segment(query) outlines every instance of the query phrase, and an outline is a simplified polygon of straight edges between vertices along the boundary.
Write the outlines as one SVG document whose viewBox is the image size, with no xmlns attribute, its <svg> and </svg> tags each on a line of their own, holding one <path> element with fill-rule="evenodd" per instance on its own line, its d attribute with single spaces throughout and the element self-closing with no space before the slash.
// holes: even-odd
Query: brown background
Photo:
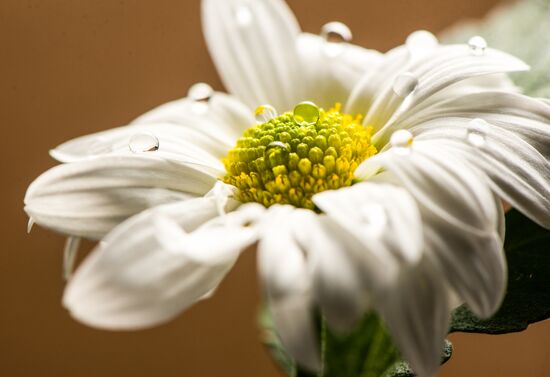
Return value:
<svg viewBox="0 0 550 377">
<path fill-rule="evenodd" d="M 116 376 L 265 377 L 280 375 L 257 341 L 258 332 L 254 324 L 258 295 L 253 254 L 245 255 L 214 298 L 195 307 L 170 324 L 152 330 L 135 333 L 108 333 L 87 328 L 73 321 L 60 305 L 63 283 L 60 278 L 63 238 L 36 227 L 31 236 L 25 233 L 27 219 L 22 210 L 22 197 L 31 180 L 54 163 L 47 155 L 48 149 L 71 137 L 124 124 L 137 115 L 160 103 L 183 96 L 192 82 L 205 81 L 222 89 L 203 42 L 199 20 L 199 0 L 116 1 L 112 0 L 0 0 L 0 57 L 1 195 L 2 199 L 0 273 L 0 375 L 9 377 L 28 376 L 91 376 L 112 377 Z M 316 32 L 325 21 L 340 20 L 351 26 L 357 43 L 384 50 L 402 42 L 409 32 L 423 27 L 436 33 L 460 17 L 479 17 L 485 13 L 497 0 L 418 0 L 414 1 L 318 0 L 292 0 L 289 5 L 296 11 L 305 30 Z M 442 376 L 550 376 L 548 341 L 550 323 L 540 323 L 525 333 L 496 337 L 461 335 L 452 337 L 457 349 L 453 360 L 443 368 Z"/>
</svg>

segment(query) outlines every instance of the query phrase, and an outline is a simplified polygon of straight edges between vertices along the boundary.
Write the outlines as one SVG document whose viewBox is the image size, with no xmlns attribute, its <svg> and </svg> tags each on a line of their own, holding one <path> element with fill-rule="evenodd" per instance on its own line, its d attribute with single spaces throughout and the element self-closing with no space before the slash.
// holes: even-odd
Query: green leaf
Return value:
<svg viewBox="0 0 550 377">
<path fill-rule="evenodd" d="M 453 314 L 451 332 L 464 332 L 498 334 L 521 331 L 527 328 L 529 324 L 550 318 L 550 231 L 537 225 L 515 210 L 511 210 L 506 217 L 506 233 L 505 248 L 509 271 L 507 292 L 503 304 L 495 316 L 487 320 L 481 320 L 477 318 L 464 306 L 458 308 Z"/>
<path fill-rule="evenodd" d="M 381 377 L 412 377 L 416 376 L 414 372 L 406 362 L 402 361 L 396 363 L 387 370 Z M 453 350 L 452 342 L 445 340 L 445 345 L 441 364 L 445 363 L 451 358 Z"/>
</svg>

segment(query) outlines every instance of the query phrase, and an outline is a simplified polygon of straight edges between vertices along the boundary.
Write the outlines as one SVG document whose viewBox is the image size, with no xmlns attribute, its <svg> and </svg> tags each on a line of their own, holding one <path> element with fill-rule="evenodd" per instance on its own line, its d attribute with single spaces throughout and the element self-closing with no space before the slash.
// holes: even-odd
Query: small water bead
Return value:
<svg viewBox="0 0 550 377">
<path fill-rule="evenodd" d="M 214 94 L 213 88 L 209 85 L 205 83 L 199 83 L 192 85 L 188 92 L 188 96 L 192 101 L 192 109 L 195 113 L 200 114 L 206 113 L 208 109 L 208 105 Z"/>
<path fill-rule="evenodd" d="M 274 141 L 276 142 L 271 142 L 266 148 L 266 154 L 268 154 L 270 150 L 275 149 L 279 149 L 283 150 L 287 152 L 289 151 L 289 148 L 287 144 L 280 141 Z"/>
<path fill-rule="evenodd" d="M 316 125 L 320 117 L 320 110 L 318 106 L 311 102 L 307 101 L 299 104 L 294 108 L 293 115 L 293 119 L 298 125 L 305 126 L 309 126 Z"/>
<path fill-rule="evenodd" d="M 420 30 L 412 33 L 407 37 L 406 44 L 412 59 L 416 60 L 425 56 L 429 54 L 436 49 L 439 43 L 437 38 L 430 32 L 425 30 Z"/>
<path fill-rule="evenodd" d="M 270 105 L 260 105 L 255 111 L 255 119 L 257 123 L 257 124 L 261 124 L 269 122 L 272 119 L 278 116 L 277 110 L 272 106 Z"/>
<path fill-rule="evenodd" d="M 214 92 L 213 88 L 209 85 L 205 83 L 197 83 L 190 87 L 188 93 L 188 97 L 194 101 L 199 102 L 207 102 L 213 97 Z"/>
<path fill-rule="evenodd" d="M 351 42 L 353 37 L 351 31 L 349 27 L 343 23 L 339 22 L 329 22 L 322 27 L 320 35 L 327 43 L 324 47 L 324 53 L 330 57 L 335 57 L 339 55 L 343 50 L 343 43 L 347 43 Z"/>
<path fill-rule="evenodd" d="M 480 56 L 484 55 L 485 51 L 487 47 L 487 43 L 485 39 L 483 37 L 479 36 L 475 36 L 471 38 L 470 38 L 468 42 L 468 46 L 469 46 L 471 50 L 473 55 Z"/>
<path fill-rule="evenodd" d="M 392 89 L 397 96 L 404 98 L 411 94 L 417 87 L 419 82 L 416 76 L 408 72 L 400 74 L 395 78 Z"/>
<path fill-rule="evenodd" d="M 129 144 L 129 148 L 131 152 L 136 153 L 155 152 L 159 149 L 160 143 L 157 137 L 153 135 L 145 133 L 140 133 L 133 135 L 130 139 Z"/>
<path fill-rule="evenodd" d="M 253 17 L 253 15 L 249 7 L 245 5 L 240 5 L 235 12 L 235 16 L 237 23 L 240 27 L 244 27 L 248 26 L 252 23 Z"/>
<path fill-rule="evenodd" d="M 393 133 L 391 137 L 390 143 L 396 152 L 404 155 L 410 153 L 410 149 L 414 141 L 414 137 L 413 137 L 412 133 L 406 130 L 398 130 Z"/>
<path fill-rule="evenodd" d="M 467 139 L 470 144 L 476 147 L 483 147 L 486 143 L 487 135 L 489 127 L 488 123 L 482 119 L 477 118 L 471 121 L 468 126 L 467 135 Z"/>
</svg>

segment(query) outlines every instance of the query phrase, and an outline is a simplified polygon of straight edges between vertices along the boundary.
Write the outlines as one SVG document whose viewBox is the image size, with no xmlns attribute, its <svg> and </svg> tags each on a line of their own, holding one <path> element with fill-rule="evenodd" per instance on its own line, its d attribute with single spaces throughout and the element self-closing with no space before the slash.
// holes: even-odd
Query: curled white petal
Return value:
<svg viewBox="0 0 550 377">
<path fill-rule="evenodd" d="M 200 227 L 218 215 L 215 200 L 211 198 L 199 198 L 188 201 L 159 207 L 133 217 L 114 229 L 83 263 L 67 286 L 63 300 L 64 304 L 76 319 L 93 327 L 116 330 L 127 330 L 151 327 L 169 320 L 216 288 L 233 265 L 242 249 L 253 240 L 248 233 L 242 237 L 234 236 L 223 244 L 208 241 L 207 230 Z M 187 253 L 175 252 L 166 249 L 156 233 L 155 220 L 160 216 L 169 219 L 179 226 L 189 235 L 198 230 L 200 235 L 183 241 L 198 243 L 188 246 Z M 197 258 L 191 259 L 190 255 L 197 255 L 200 247 L 221 249 L 203 249 L 213 258 L 207 261 L 207 256 L 202 261 Z M 219 237 L 220 232 L 213 232 Z"/>
<path fill-rule="evenodd" d="M 301 210 L 286 206 L 272 206 L 265 220 L 263 234 L 258 247 L 258 266 L 273 318 L 277 331 L 285 348 L 294 359 L 302 366 L 313 371 L 318 371 L 321 364 L 319 350 L 317 346 L 312 308 L 311 273 L 308 258 L 304 253 L 293 233 L 293 227 L 297 227 L 296 216 Z"/>
<path fill-rule="evenodd" d="M 216 183 L 216 177 L 181 163 L 142 155 L 138 156 L 106 156 L 62 165 L 52 168 L 40 176 L 29 186 L 25 198 L 25 210 L 36 223 L 65 234 L 95 239 L 100 238 L 123 220 L 145 209 L 158 205 L 183 200 L 206 193 Z"/>
<path fill-rule="evenodd" d="M 299 27 L 291 11 L 282 0 L 203 0 L 202 5 L 203 30 L 209 50 L 223 81 L 230 92 L 238 97 L 252 109 L 262 104 L 270 104 L 279 109 L 290 109 L 303 98 L 300 86 L 295 84 L 301 80 L 302 71 L 295 46 L 295 42 L 299 32 Z"/>
</svg>

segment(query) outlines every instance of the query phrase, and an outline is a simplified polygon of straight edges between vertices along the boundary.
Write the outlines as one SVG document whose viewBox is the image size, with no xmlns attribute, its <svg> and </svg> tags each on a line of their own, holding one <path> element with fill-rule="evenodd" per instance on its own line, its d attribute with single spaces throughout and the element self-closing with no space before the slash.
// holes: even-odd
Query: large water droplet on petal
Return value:
<svg viewBox="0 0 550 377">
<path fill-rule="evenodd" d="M 129 149 L 134 153 L 154 152 L 158 150 L 160 145 L 159 141 L 157 137 L 153 135 L 145 133 L 134 134 L 130 139 L 129 144 Z"/>
<path fill-rule="evenodd" d="M 439 43 L 437 39 L 431 32 L 423 30 L 419 30 L 412 33 L 407 37 L 406 44 L 412 59 L 416 60 L 423 57 L 428 55 L 436 49 Z"/>
<path fill-rule="evenodd" d="M 209 103 L 212 98 L 214 94 L 214 90 L 211 86 L 205 83 L 199 83 L 192 85 L 188 92 L 188 97 L 192 102 L 192 109 L 195 113 L 199 114 L 203 114 L 207 112 Z"/>
<path fill-rule="evenodd" d="M 396 95 L 402 98 L 404 98 L 411 94 L 415 90 L 418 85 L 418 78 L 411 73 L 406 72 L 398 75 L 395 79 L 393 85 L 393 90 Z"/>
<path fill-rule="evenodd" d="M 352 33 L 348 26 L 340 22 L 329 22 L 322 27 L 320 35 L 327 42 L 324 47 L 324 53 L 330 57 L 335 57 L 341 54 L 343 50 L 344 46 L 341 44 L 351 42 L 352 38 L 353 38 Z"/>
<path fill-rule="evenodd" d="M 240 27 L 244 27 L 248 26 L 252 23 L 253 17 L 253 15 L 249 7 L 245 5 L 242 5 L 237 8 L 235 12 L 235 16 L 237 23 Z"/>
<path fill-rule="evenodd" d="M 311 102 L 307 101 L 299 104 L 294 108 L 293 114 L 293 118 L 296 123 L 302 126 L 308 126 L 317 124 L 320 116 L 320 110 L 318 106 Z"/>
<path fill-rule="evenodd" d="M 276 110 L 273 106 L 269 105 L 265 104 L 267 105 L 262 105 L 258 107 L 255 111 L 255 119 L 258 124 L 261 124 L 269 122 L 272 119 L 278 116 L 278 114 Z"/>
<path fill-rule="evenodd" d="M 485 39 L 480 36 L 475 36 L 471 38 L 470 38 L 468 42 L 468 46 L 469 46 L 471 50 L 473 55 L 480 56 L 484 55 L 485 51 L 487 47 L 487 43 Z"/>
<path fill-rule="evenodd" d="M 390 143 L 396 152 L 400 154 L 405 155 L 409 153 L 414 140 L 412 133 L 407 130 L 398 130 L 393 133 L 391 137 Z"/>
<path fill-rule="evenodd" d="M 469 123 L 467 133 L 467 141 L 472 145 L 476 147 L 483 147 L 486 143 L 487 135 L 489 127 L 488 123 L 482 119 L 476 118 Z"/>
</svg>

